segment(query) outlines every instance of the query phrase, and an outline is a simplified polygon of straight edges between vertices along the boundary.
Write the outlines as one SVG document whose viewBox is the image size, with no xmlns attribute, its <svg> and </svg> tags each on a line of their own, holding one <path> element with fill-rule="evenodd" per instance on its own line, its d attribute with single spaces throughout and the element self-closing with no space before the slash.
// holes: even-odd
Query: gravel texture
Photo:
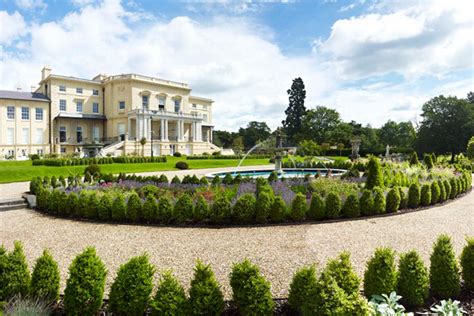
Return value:
<svg viewBox="0 0 474 316">
<path fill-rule="evenodd" d="M 186 288 L 191 280 L 196 257 L 211 264 L 227 298 L 231 296 L 228 277 L 233 263 L 246 257 L 258 265 L 272 284 L 272 292 L 275 297 L 285 297 L 293 274 L 297 268 L 305 264 L 317 263 L 319 268 L 328 260 L 344 250 L 349 250 L 357 272 L 362 275 L 367 260 L 377 246 L 389 246 L 400 252 L 416 249 L 427 263 L 433 242 L 439 234 L 446 233 L 452 236 L 456 252 L 460 254 L 466 236 L 474 236 L 474 191 L 447 204 L 402 215 L 319 224 L 214 229 L 210 228 L 179 228 L 100 224 L 53 218 L 31 210 L 21 210 L 0 213 L 0 240 L 8 249 L 12 249 L 14 239 L 23 241 L 27 258 L 31 268 L 36 258 L 40 256 L 43 248 L 48 247 L 59 264 L 61 271 L 61 285 L 63 291 L 69 265 L 75 256 L 87 246 L 94 246 L 108 268 L 107 292 L 119 266 L 133 256 L 146 252 L 150 255 L 151 261 L 159 270 L 172 269 Z"/>
</svg>

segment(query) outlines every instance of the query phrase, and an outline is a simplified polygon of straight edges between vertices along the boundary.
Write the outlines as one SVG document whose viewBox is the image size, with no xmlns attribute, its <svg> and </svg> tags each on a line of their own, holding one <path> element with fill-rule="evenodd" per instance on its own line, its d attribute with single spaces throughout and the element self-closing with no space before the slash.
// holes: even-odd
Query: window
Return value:
<svg viewBox="0 0 474 316">
<path fill-rule="evenodd" d="M 203 110 L 207 110 L 207 105 L 204 105 L 202 106 Z"/>
<path fill-rule="evenodd" d="M 98 141 L 99 139 L 99 127 L 97 126 L 93 126 L 92 132 L 92 136 L 94 141 Z"/>
<path fill-rule="evenodd" d="M 97 103 L 93 103 L 93 113 L 99 113 L 99 104 Z"/>
<path fill-rule="evenodd" d="M 39 144 L 43 144 L 43 129 L 41 128 L 37 128 L 36 131 L 36 142 L 34 143 Z"/>
<path fill-rule="evenodd" d="M 83 109 L 83 102 L 81 101 L 76 101 L 76 112 L 81 113 L 82 113 Z"/>
<path fill-rule="evenodd" d="M 7 132 L 6 134 L 7 140 L 7 144 L 12 145 L 14 144 L 14 128 L 7 128 Z"/>
<path fill-rule="evenodd" d="M 59 91 L 62 92 L 66 92 L 66 86 L 62 85 L 59 86 Z"/>
<path fill-rule="evenodd" d="M 62 99 L 61 98 L 60 103 L 59 110 L 63 112 L 67 111 L 66 110 L 66 106 L 67 104 L 66 100 Z"/>
<path fill-rule="evenodd" d="M 142 96 L 142 109 L 146 111 L 147 109 L 148 111 L 149 100 L 148 96 L 144 96 L 146 95 Z"/>
<path fill-rule="evenodd" d="M 76 88 L 76 93 L 81 94 L 83 93 L 83 88 Z"/>
<path fill-rule="evenodd" d="M 119 110 L 124 110 L 125 108 L 125 101 L 119 101 Z"/>
<path fill-rule="evenodd" d="M 83 139 L 82 134 L 82 127 L 80 126 L 78 126 L 76 130 L 77 142 L 80 143 L 81 143 Z"/>
<path fill-rule="evenodd" d="M 207 114 L 203 114 L 203 120 L 204 122 L 208 122 L 208 115 Z"/>
<path fill-rule="evenodd" d="M 41 121 L 43 120 L 43 108 L 36 108 L 35 116 L 36 120 Z"/>
<path fill-rule="evenodd" d="M 37 149 L 36 152 L 38 155 L 42 156 L 43 154 L 43 150 L 41 149 Z"/>
<path fill-rule="evenodd" d="M 13 150 L 8 150 L 8 156 L 14 157 L 13 156 L 15 155 L 15 151 Z"/>
<path fill-rule="evenodd" d="M 22 157 L 26 157 L 27 152 L 26 149 L 22 149 L 21 151 L 21 155 Z"/>
<path fill-rule="evenodd" d="M 62 142 L 66 142 L 67 139 L 66 128 L 65 126 L 60 126 L 59 133 L 59 141 Z"/>
<path fill-rule="evenodd" d="M 10 119 L 14 119 L 15 117 L 15 108 L 12 106 L 8 106 L 7 109 L 7 118 Z"/>
<path fill-rule="evenodd" d="M 159 102 L 159 108 L 160 110 L 164 110 L 165 109 L 166 97 L 164 96 L 159 96 L 158 100 Z"/>
<path fill-rule="evenodd" d="M 29 120 L 29 108 L 27 107 L 22 107 L 21 110 L 21 116 L 22 120 Z"/>
<path fill-rule="evenodd" d="M 118 123 L 117 127 L 118 135 L 120 136 L 120 140 L 125 140 L 125 124 L 123 123 Z"/>
<path fill-rule="evenodd" d="M 193 108 L 197 108 L 197 104 L 194 104 L 193 102 L 192 106 Z"/>
<path fill-rule="evenodd" d="M 22 128 L 22 144 L 28 144 L 29 142 L 29 128 Z"/>
<path fill-rule="evenodd" d="M 99 90 L 93 89 L 93 94 L 94 96 L 98 96 L 99 94 Z"/>
<path fill-rule="evenodd" d="M 62 155 L 63 154 L 66 153 L 66 148 L 62 147 L 61 150 Z"/>
<path fill-rule="evenodd" d="M 175 112 L 179 112 L 180 110 L 180 99 L 174 99 Z"/>
</svg>

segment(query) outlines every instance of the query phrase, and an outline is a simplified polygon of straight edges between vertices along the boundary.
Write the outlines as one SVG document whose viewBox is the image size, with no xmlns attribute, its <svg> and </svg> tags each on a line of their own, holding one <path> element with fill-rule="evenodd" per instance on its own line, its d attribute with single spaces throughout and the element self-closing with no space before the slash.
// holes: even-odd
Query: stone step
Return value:
<svg viewBox="0 0 474 316">
<path fill-rule="evenodd" d="M 23 200 L 22 203 L 14 204 L 0 205 L 0 212 L 7 211 L 9 211 L 23 209 L 27 208 L 27 205 Z"/>
<path fill-rule="evenodd" d="M 20 204 L 25 203 L 25 200 L 22 198 L 14 198 L 10 199 L 0 199 L 0 206 L 11 205 Z"/>
</svg>

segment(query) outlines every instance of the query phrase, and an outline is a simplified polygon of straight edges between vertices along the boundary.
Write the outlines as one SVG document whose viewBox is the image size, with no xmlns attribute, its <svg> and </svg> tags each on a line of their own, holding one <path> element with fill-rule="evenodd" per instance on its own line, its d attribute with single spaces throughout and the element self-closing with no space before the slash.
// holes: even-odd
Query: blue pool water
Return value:
<svg viewBox="0 0 474 316">
<path fill-rule="evenodd" d="M 285 168 L 281 174 L 279 174 L 279 177 L 290 178 L 299 178 L 304 177 L 307 175 L 315 176 L 318 173 L 321 177 L 325 177 L 327 173 L 327 169 L 319 168 L 294 169 L 289 168 Z M 226 176 L 229 173 L 233 176 L 241 175 L 243 177 L 247 177 L 256 178 L 261 177 L 266 178 L 275 170 L 251 170 L 230 172 L 222 172 L 210 173 L 206 175 L 208 178 L 212 178 L 216 176 L 216 175 L 222 178 Z M 341 175 L 347 171 L 343 169 L 329 169 L 330 173 L 330 176 L 336 177 Z"/>
</svg>

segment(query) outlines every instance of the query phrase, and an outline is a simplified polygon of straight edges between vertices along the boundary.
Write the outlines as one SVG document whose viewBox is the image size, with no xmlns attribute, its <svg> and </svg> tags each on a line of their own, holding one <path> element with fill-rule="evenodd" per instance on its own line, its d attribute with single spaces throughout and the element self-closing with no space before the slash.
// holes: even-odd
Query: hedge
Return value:
<svg viewBox="0 0 474 316">
<path fill-rule="evenodd" d="M 121 157 L 114 157 L 92 158 L 48 158 L 33 160 L 32 163 L 33 166 L 43 165 L 48 166 L 70 166 L 81 165 L 102 164 L 106 164 L 119 163 L 123 164 L 132 163 L 161 163 L 167 162 L 167 156 L 147 157 L 119 156 Z"/>
</svg>

